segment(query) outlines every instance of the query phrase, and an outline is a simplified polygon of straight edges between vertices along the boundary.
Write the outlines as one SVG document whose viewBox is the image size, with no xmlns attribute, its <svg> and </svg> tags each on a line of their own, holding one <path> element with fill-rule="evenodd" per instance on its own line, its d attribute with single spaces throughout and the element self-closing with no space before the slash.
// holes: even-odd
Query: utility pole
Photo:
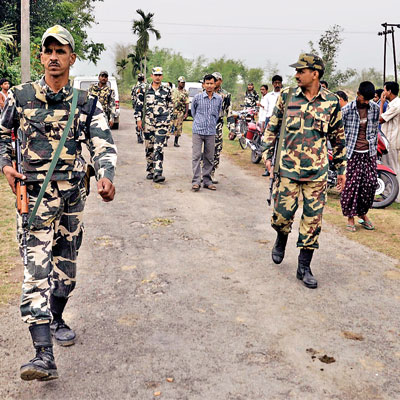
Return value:
<svg viewBox="0 0 400 400">
<path fill-rule="evenodd" d="M 30 0 L 21 0 L 21 82 L 24 83 L 30 80 L 30 20 Z"/>
<path fill-rule="evenodd" d="M 386 62 L 387 56 L 386 52 L 387 44 L 387 35 L 391 34 L 392 38 L 393 57 L 394 67 L 394 74 L 396 83 L 398 81 L 397 74 L 397 65 L 395 47 L 395 39 L 394 34 L 395 32 L 394 27 L 400 28 L 400 24 L 394 24 L 382 23 L 384 24 L 380 24 L 386 29 L 382 32 L 378 32 L 379 37 L 380 36 L 384 36 L 384 63 L 383 78 L 383 82 L 387 81 L 386 80 L 386 66 L 387 66 Z M 388 27 L 392 28 L 388 30 Z"/>
</svg>

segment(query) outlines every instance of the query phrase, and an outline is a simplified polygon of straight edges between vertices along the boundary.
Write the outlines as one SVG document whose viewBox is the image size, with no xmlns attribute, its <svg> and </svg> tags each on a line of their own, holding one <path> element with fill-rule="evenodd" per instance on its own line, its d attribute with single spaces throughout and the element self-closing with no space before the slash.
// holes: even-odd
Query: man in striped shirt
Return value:
<svg viewBox="0 0 400 400">
<path fill-rule="evenodd" d="M 212 183 L 211 174 L 213 167 L 215 144 L 216 127 L 222 104 L 222 98 L 214 92 L 216 84 L 216 79 L 213 75 L 209 74 L 203 78 L 203 85 L 204 91 L 196 95 L 192 101 L 191 112 L 193 119 L 192 134 L 192 167 L 193 171 L 192 188 L 193 191 L 198 191 L 200 188 L 201 176 L 203 179 L 203 187 L 212 190 L 216 190 L 216 186 Z M 201 166 L 201 160 L 203 160 L 203 166 Z"/>
</svg>

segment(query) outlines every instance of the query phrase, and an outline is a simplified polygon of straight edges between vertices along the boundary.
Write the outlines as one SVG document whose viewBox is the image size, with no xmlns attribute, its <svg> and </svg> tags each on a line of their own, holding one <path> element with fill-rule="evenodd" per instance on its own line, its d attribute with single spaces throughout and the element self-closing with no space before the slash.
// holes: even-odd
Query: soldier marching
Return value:
<svg viewBox="0 0 400 400">
<path fill-rule="evenodd" d="M 133 110 L 135 110 L 137 98 L 137 94 L 139 90 L 140 89 L 144 88 L 145 82 L 145 77 L 143 73 L 139 73 L 137 78 L 138 80 L 136 84 L 132 87 L 131 92 L 131 99 Z M 137 140 L 139 144 L 143 144 L 143 136 L 141 130 L 139 130 L 137 125 L 136 123 L 136 128 L 135 126 L 137 136 Z"/>
</svg>

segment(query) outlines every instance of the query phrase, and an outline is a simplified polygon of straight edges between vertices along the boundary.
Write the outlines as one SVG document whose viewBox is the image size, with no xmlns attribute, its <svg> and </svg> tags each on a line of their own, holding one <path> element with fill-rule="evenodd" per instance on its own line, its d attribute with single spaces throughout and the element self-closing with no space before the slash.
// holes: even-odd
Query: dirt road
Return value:
<svg viewBox="0 0 400 400">
<path fill-rule="evenodd" d="M 296 280 L 297 251 L 295 247 L 298 224 L 289 239 L 287 255 L 280 267 L 272 263 L 270 253 L 275 235 L 269 224 L 270 211 L 266 206 L 266 181 L 261 177 L 250 176 L 224 158 L 220 169 L 218 189 L 215 193 L 204 189 L 197 193 L 191 191 L 191 138 L 184 136 L 180 148 L 165 148 L 165 184 L 158 185 L 145 179 L 144 147 L 136 143 L 130 111 L 123 110 L 120 130 L 113 133 L 120 152 L 116 181 L 117 195 L 114 203 L 104 204 L 94 193 L 89 198 L 85 215 L 86 233 L 79 260 L 78 286 L 67 308 L 66 320 L 75 329 L 79 339 L 74 347 L 55 349 L 60 379 L 46 383 L 20 381 L 19 366 L 33 354 L 27 327 L 19 319 L 18 302 L 0 309 L 0 399 L 122 399 L 215 400 L 326 399 L 355 400 L 400 399 L 400 296 L 399 291 L 400 273 L 390 258 L 343 238 L 332 226 L 324 225 L 320 249 L 314 257 L 313 270 L 319 281 L 318 290 L 309 290 Z"/>
</svg>

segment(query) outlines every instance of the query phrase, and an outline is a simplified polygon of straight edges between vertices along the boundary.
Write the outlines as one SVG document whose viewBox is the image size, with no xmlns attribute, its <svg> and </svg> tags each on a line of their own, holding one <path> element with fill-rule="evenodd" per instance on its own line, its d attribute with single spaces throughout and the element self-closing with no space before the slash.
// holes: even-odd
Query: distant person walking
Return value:
<svg viewBox="0 0 400 400">
<path fill-rule="evenodd" d="M 6 78 L 2 78 L 0 81 L 0 90 L 1 88 L 0 95 L 0 112 L 4 109 L 5 103 L 8 96 L 8 91 L 10 88 L 10 81 Z"/>
<path fill-rule="evenodd" d="M 131 92 L 131 98 L 133 110 L 135 110 L 137 98 L 137 94 L 140 88 L 143 88 L 145 85 L 145 77 L 143 73 L 139 73 L 137 78 L 138 80 L 136 84 L 132 87 Z M 136 123 L 136 127 L 137 141 L 140 145 L 141 144 L 145 141 L 143 141 L 143 136 L 141 130 L 138 129 L 137 125 Z"/>
<path fill-rule="evenodd" d="M 367 214 L 373 203 L 377 184 L 377 170 L 376 166 L 377 144 L 379 112 L 379 108 L 376 103 L 372 101 L 375 91 L 374 85 L 368 81 L 360 83 L 356 99 L 345 106 L 342 110 L 342 117 L 345 131 L 347 158 L 347 166 L 345 186 L 341 194 L 341 204 L 343 215 L 348 217 L 347 230 L 352 232 L 356 231 L 354 216 L 360 217 L 359 223 L 366 229 L 373 230 L 374 226 L 369 218 Z"/>
<path fill-rule="evenodd" d="M 276 75 L 272 77 L 272 81 L 273 91 L 269 92 L 266 97 L 266 115 L 265 128 L 266 128 L 270 118 L 272 116 L 277 100 L 280 95 L 280 94 L 282 87 L 282 83 L 283 79 L 280 75 Z"/>
<path fill-rule="evenodd" d="M 214 163 L 215 139 L 217 122 L 222 108 L 222 97 L 214 92 L 216 85 L 216 79 L 214 75 L 208 74 L 203 79 L 203 85 L 204 91 L 196 95 L 193 99 L 191 108 L 191 112 L 193 119 L 192 134 L 192 167 L 193 171 L 192 186 L 192 191 L 198 191 L 200 188 L 201 179 L 203 179 L 203 187 L 212 190 L 216 190 L 216 186 L 212 182 L 211 174 Z M 203 159 L 203 166 L 200 165 Z"/>
<path fill-rule="evenodd" d="M 384 90 L 381 96 L 380 113 L 381 113 L 379 121 L 382 125 L 381 126 L 382 131 L 385 135 L 389 142 L 388 154 L 383 156 L 383 162 L 395 171 L 400 186 L 400 159 L 399 161 L 400 153 L 400 98 L 398 97 L 399 91 L 399 84 L 395 82 L 386 82 L 384 85 Z M 385 100 L 389 101 L 386 112 L 383 112 Z M 395 202 L 400 203 L 400 192 Z"/>
<path fill-rule="evenodd" d="M 259 96 L 257 92 L 256 92 L 254 88 L 254 84 L 250 82 L 247 86 L 247 90 L 245 94 L 244 106 L 247 107 L 256 107 L 256 106 L 259 101 Z"/>
<path fill-rule="evenodd" d="M 261 98 L 260 102 L 256 104 L 259 106 L 259 118 L 258 123 L 262 132 L 263 132 L 265 127 L 266 113 L 268 106 L 267 96 L 268 92 L 268 85 L 264 84 L 260 87 Z"/>
</svg>

